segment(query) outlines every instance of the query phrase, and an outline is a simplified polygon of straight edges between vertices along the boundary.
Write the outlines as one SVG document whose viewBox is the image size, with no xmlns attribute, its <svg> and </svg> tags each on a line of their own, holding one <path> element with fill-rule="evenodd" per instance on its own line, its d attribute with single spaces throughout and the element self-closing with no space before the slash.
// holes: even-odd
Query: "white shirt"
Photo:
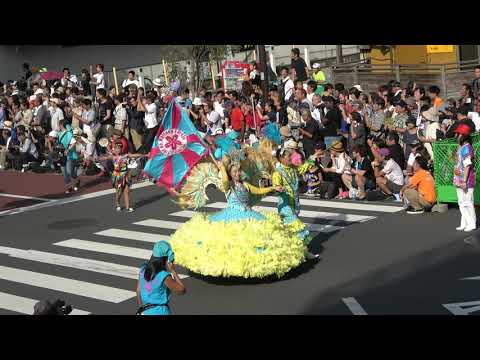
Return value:
<svg viewBox="0 0 480 360">
<path fill-rule="evenodd" d="M 292 95 L 293 93 L 294 88 L 294 84 L 292 80 L 287 76 L 286 78 L 282 80 L 283 85 L 284 83 L 285 101 L 288 101 Z"/>
<path fill-rule="evenodd" d="M 224 118 L 224 109 L 222 105 L 217 101 L 215 101 L 213 105 L 214 105 L 214 111 L 219 114 L 222 119 Z"/>
<path fill-rule="evenodd" d="M 51 116 L 51 126 L 52 130 L 57 131 L 59 131 L 59 121 L 64 119 L 63 111 L 59 108 L 55 108 L 57 109 L 52 109 Z"/>
<path fill-rule="evenodd" d="M 312 111 L 312 118 L 314 118 L 321 126 L 321 113 L 322 109 L 316 108 Z"/>
<path fill-rule="evenodd" d="M 210 130 L 211 128 L 212 133 L 214 133 L 219 127 L 220 129 L 222 125 L 221 122 L 221 117 L 219 113 L 215 111 L 212 111 L 206 115 L 208 124 L 207 125 Z"/>
<path fill-rule="evenodd" d="M 104 72 L 100 73 L 93 74 L 93 79 L 94 77 L 96 84 L 97 82 L 96 89 L 105 89 L 105 84 L 104 75 L 103 73 Z"/>
<path fill-rule="evenodd" d="M 145 125 L 147 129 L 151 129 L 157 126 L 158 125 L 157 116 L 157 107 L 155 103 L 152 103 L 145 106 L 146 110 L 144 120 Z"/>
<path fill-rule="evenodd" d="M 132 84 L 136 85 L 138 87 L 136 88 L 140 87 L 140 85 L 139 81 L 135 79 L 133 80 L 131 80 L 127 78 L 128 79 L 125 79 L 122 83 L 122 88 L 125 88 Z"/>
<path fill-rule="evenodd" d="M 341 153 L 340 155 L 331 160 L 333 160 L 333 166 L 336 170 L 337 175 L 338 174 L 342 174 L 351 163 L 352 161 L 349 156 L 345 153 Z"/>
<path fill-rule="evenodd" d="M 397 185 L 402 186 L 404 185 L 404 179 L 403 172 L 400 167 L 393 159 L 389 159 L 386 163 L 382 170 L 385 174 L 385 179 L 389 180 Z"/>
</svg>

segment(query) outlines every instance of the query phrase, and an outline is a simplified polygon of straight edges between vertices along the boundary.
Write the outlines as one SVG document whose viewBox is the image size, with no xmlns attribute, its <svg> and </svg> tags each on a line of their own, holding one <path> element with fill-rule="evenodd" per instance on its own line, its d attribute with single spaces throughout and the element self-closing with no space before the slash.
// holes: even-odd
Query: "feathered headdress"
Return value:
<svg viewBox="0 0 480 360">
<path fill-rule="evenodd" d="M 277 124 L 273 123 L 269 123 L 269 124 L 265 126 L 262 130 L 262 134 L 265 138 L 270 140 L 276 144 L 276 145 L 280 145 L 281 143 L 281 135 Z"/>
</svg>

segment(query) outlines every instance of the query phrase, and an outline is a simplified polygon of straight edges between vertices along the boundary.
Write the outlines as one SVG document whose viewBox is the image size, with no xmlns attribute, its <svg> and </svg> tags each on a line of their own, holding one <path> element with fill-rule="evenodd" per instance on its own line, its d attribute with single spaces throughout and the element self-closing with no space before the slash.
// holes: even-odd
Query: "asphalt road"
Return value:
<svg viewBox="0 0 480 360">
<path fill-rule="evenodd" d="M 469 235 L 455 231 L 459 218 L 458 209 L 452 209 L 443 214 L 407 215 L 392 203 L 333 202 L 319 203 L 314 201 L 302 206 L 302 210 L 333 213 L 332 219 L 305 217 L 306 222 L 340 227 L 335 231 L 318 233 L 311 244 L 312 251 L 320 251 L 321 261 L 306 263 L 281 279 L 251 280 L 207 278 L 190 273 L 185 269 L 179 269 L 179 273 L 186 275 L 187 294 L 182 297 L 173 295 L 171 305 L 175 314 L 444 314 L 474 312 L 480 304 L 480 288 L 475 280 L 459 280 L 468 277 L 480 276 L 480 246 L 467 245 L 462 241 Z M 157 235 L 167 236 L 176 230 L 135 224 L 150 219 L 181 223 L 189 219 L 172 214 L 181 210 L 165 193 L 154 186 L 134 190 L 133 198 L 137 211 L 131 214 L 114 212 L 112 194 L 0 217 L 0 314 L 28 313 L 29 301 L 60 296 L 78 309 L 94 314 L 133 314 L 137 308 L 134 297 L 136 270 L 152 247 Z M 212 203 L 225 201 L 221 193 L 211 191 Z M 276 206 L 271 202 L 265 201 L 262 206 Z M 358 215 L 372 217 L 363 220 Z"/>
</svg>

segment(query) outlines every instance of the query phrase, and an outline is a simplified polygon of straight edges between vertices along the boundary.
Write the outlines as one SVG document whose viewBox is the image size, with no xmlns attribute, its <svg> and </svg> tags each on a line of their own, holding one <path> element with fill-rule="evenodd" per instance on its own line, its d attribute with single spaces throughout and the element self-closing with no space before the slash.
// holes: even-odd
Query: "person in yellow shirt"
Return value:
<svg viewBox="0 0 480 360">
<path fill-rule="evenodd" d="M 324 86 L 323 86 L 326 82 L 326 77 L 324 73 L 321 69 L 319 63 L 314 63 L 312 67 L 313 69 L 313 74 L 312 76 L 313 80 L 317 82 L 317 88 L 315 92 L 315 93 L 320 95 L 323 94 L 324 90 Z"/>
<path fill-rule="evenodd" d="M 407 210 L 407 214 L 421 214 L 426 210 L 431 209 L 434 205 L 436 201 L 436 196 L 434 180 L 428 169 L 428 161 L 422 157 L 418 156 L 415 160 L 413 167 L 414 171 L 414 175 L 409 180 L 405 186 L 401 189 L 400 196 L 404 199 L 406 199 L 410 206 Z"/>
</svg>

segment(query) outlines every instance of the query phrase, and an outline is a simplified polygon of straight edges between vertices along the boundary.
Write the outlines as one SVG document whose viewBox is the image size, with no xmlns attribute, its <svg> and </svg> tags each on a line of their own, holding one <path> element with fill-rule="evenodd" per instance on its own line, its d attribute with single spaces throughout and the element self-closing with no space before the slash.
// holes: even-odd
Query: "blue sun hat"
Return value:
<svg viewBox="0 0 480 360">
<path fill-rule="evenodd" d="M 174 262 L 174 254 L 172 249 L 169 243 L 163 240 L 156 243 L 155 244 L 153 250 L 153 257 L 168 257 L 168 261 L 173 262 Z"/>
</svg>

